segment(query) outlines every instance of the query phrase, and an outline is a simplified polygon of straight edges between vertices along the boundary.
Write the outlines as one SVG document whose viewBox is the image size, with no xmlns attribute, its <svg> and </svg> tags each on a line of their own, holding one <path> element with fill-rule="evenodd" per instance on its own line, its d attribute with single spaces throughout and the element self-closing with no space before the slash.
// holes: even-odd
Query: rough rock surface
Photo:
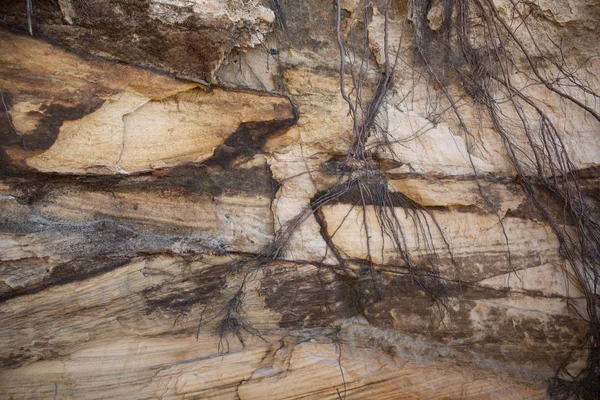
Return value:
<svg viewBox="0 0 600 400">
<path fill-rule="evenodd" d="M 382 229 L 373 204 L 360 205 L 360 193 L 349 192 L 306 214 L 319 196 L 337 183 L 336 170 L 351 145 L 353 122 L 340 92 L 335 3 L 320 1 L 129 0 L 33 2 L 32 35 L 28 34 L 26 2 L 0 1 L 0 307 L 0 398 L 424 399 L 546 398 L 546 383 L 570 355 L 569 371 L 577 372 L 585 361 L 585 336 L 589 325 L 579 316 L 585 306 L 580 289 L 565 277 L 564 263 L 556 233 L 527 196 L 493 124 L 464 84 L 448 85 L 477 140 L 464 133 L 435 82 L 426 77 L 410 26 L 407 1 L 394 1 L 389 29 L 392 53 L 401 52 L 397 78 L 377 122 L 392 138 L 385 146 L 374 134 L 367 143 L 380 172 L 387 180 L 405 244 L 417 260 L 428 263 L 419 226 L 405 207 L 405 197 L 423 208 L 430 246 L 439 257 L 439 285 L 450 293 L 443 305 L 420 287 Z M 565 133 L 564 142 L 577 169 L 582 192 L 597 208 L 600 164 L 600 123 L 572 104 L 527 80 L 526 60 L 516 58 L 514 78 Z M 534 1 L 533 29 L 546 28 L 574 47 L 564 58 L 591 91 L 600 92 L 599 5 L 576 0 L 565 3 Z M 371 86 L 374 72 L 384 61 L 383 0 L 368 25 L 371 74 L 364 78 Z M 443 28 L 443 3 L 433 1 L 425 18 L 432 32 Z M 361 10 L 358 1 L 342 1 L 345 33 Z M 298 224 L 275 257 L 262 257 L 288 226 Z M 561 216 L 563 209 L 548 196 L 548 213 Z M 509 18 L 511 2 L 497 1 L 498 12 Z M 599 113 L 600 107 L 589 92 L 582 97 Z"/>
</svg>

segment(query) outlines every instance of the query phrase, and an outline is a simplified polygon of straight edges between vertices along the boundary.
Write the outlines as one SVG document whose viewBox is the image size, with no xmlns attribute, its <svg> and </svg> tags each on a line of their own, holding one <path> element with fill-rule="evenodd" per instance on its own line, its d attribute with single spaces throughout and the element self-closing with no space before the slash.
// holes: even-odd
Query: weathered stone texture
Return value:
<svg viewBox="0 0 600 400">
<path fill-rule="evenodd" d="M 422 208 L 430 245 L 440 259 L 438 290 L 449 293 L 444 305 L 427 293 L 382 231 L 372 204 L 359 204 L 360 194 L 348 192 L 313 213 L 310 208 L 319 195 L 335 185 L 352 138 L 352 120 L 341 94 L 334 3 L 321 1 L 117 0 L 62 1 L 34 3 L 34 38 L 26 34 L 25 2 L 0 2 L 0 90 L 0 398 L 137 398 L 302 399 L 545 398 L 545 384 L 569 354 L 572 372 L 581 367 L 587 326 L 578 314 L 585 306 L 579 288 L 566 279 L 558 240 L 552 228 L 524 193 L 502 142 L 489 117 L 458 81 L 449 85 L 473 135 L 467 136 L 436 85 L 423 74 L 409 22 L 401 23 L 408 10 L 406 2 L 394 2 L 390 24 L 391 53 L 401 53 L 397 77 L 376 125 L 390 133 L 387 147 L 375 132 L 367 144 L 379 172 L 387 180 L 407 249 L 432 272 L 419 226 L 399 199 L 410 199 Z M 583 194 L 597 207 L 600 160 L 600 123 L 516 71 L 514 79 L 566 133 L 563 140 L 577 169 Z M 600 91 L 598 5 L 577 1 L 566 4 L 536 0 L 535 30 L 547 27 L 575 47 L 565 57 L 569 65 L 584 65 L 578 72 L 590 89 Z M 374 72 L 383 61 L 383 14 L 377 11 L 368 24 L 371 72 L 365 92 L 373 91 Z M 305 216 L 275 258 L 263 257 L 284 228 L 296 222 L 299 214 Z M 443 4 L 433 1 L 425 20 L 433 32 L 441 29 Z M 237 299 L 242 303 L 229 322 L 238 326 L 219 338 L 220 321 Z M 342 1 L 344 22 L 360 13 L 357 1 Z M 564 209 L 548 195 L 548 213 L 560 216 Z M 497 2 L 497 8 L 507 17 L 509 2 Z M 581 98 L 598 112 L 600 107 L 586 94 Z M 515 66 L 526 68 L 525 59 L 514 59 Z"/>
</svg>

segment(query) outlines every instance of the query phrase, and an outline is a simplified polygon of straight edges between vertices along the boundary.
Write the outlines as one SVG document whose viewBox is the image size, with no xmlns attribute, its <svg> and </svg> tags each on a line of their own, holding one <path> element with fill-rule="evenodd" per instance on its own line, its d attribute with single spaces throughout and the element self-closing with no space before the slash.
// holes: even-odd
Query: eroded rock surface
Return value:
<svg viewBox="0 0 600 400">
<path fill-rule="evenodd" d="M 385 179 L 403 242 L 421 268 L 415 271 L 399 254 L 375 209 L 356 186 L 314 208 L 338 182 L 352 141 L 353 120 L 341 95 L 334 4 L 316 1 L 63 1 L 34 4 L 33 37 L 28 35 L 25 3 L 1 2 L 0 59 L 0 307 L 0 398 L 160 398 L 287 399 L 546 398 L 546 383 L 569 356 L 568 370 L 576 373 L 585 362 L 585 302 L 580 288 L 565 277 L 564 256 L 554 229 L 526 193 L 496 128 L 470 88 L 447 77 L 464 121 L 452 113 L 441 86 L 427 77 L 416 47 L 407 2 L 393 2 L 389 24 L 390 51 L 401 56 L 396 79 L 367 144 L 377 176 Z M 600 123 L 575 105 L 531 82 L 525 59 L 514 59 L 514 81 L 561 127 L 583 196 L 597 209 L 600 154 Z M 576 1 L 568 6 L 535 1 L 534 30 L 546 27 L 579 47 L 565 57 L 565 66 L 581 65 L 577 72 L 590 91 L 579 96 L 598 112 L 592 92 L 600 90 L 597 40 L 581 39 L 583 30 L 598 38 L 597 7 Z M 384 57 L 383 2 L 378 2 L 367 27 L 352 23 L 362 11 L 358 1 L 342 1 L 342 30 L 368 28 L 369 69 L 364 93 L 371 93 Z M 432 33 L 443 27 L 443 3 L 433 1 L 423 20 Z M 565 207 L 547 193 L 547 213 L 560 219 Z M 508 2 L 496 2 L 501 15 L 512 19 Z M 515 140 L 525 148 L 527 141 L 515 128 Z"/>
<path fill-rule="evenodd" d="M 158 67 L 178 74 L 196 76 L 201 79 L 210 81 L 226 55 L 234 48 L 256 46 L 264 40 L 264 35 L 271 30 L 275 19 L 273 11 L 255 1 L 196 0 L 192 1 L 148 0 L 82 1 L 62 0 L 58 2 L 44 2 L 37 5 L 32 13 L 36 31 L 50 36 L 80 51 L 106 56 L 148 67 Z M 19 2 L 5 2 L 2 6 L 2 22 L 22 29 L 27 27 L 26 4 Z"/>
</svg>

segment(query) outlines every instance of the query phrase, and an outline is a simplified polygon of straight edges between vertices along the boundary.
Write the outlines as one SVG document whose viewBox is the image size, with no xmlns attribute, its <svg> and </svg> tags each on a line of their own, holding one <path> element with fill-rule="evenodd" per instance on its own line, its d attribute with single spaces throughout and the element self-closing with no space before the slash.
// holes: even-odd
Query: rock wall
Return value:
<svg viewBox="0 0 600 400">
<path fill-rule="evenodd" d="M 572 282 L 555 229 L 527 193 L 496 125 L 467 81 L 432 78 L 419 43 L 418 2 L 393 1 L 385 22 L 385 1 L 376 1 L 364 24 L 362 2 L 342 0 L 340 29 L 346 37 L 368 30 L 369 37 L 355 46 L 369 69 L 363 78 L 366 99 L 374 92 L 387 52 L 398 58 L 396 77 L 373 129 L 389 135 L 385 141 L 374 132 L 366 146 L 387 186 L 406 249 L 429 272 L 431 251 L 436 255 L 436 283 L 445 293 L 443 301 L 425 290 L 381 223 L 376 204 L 365 204 L 363 194 L 349 191 L 315 208 L 315 202 L 341 179 L 339 173 L 353 140 L 353 121 L 340 91 L 340 81 L 351 91 L 352 79 L 340 80 L 340 53 L 336 36 L 336 4 L 328 1 L 123 0 L 34 2 L 29 25 L 25 2 L 0 2 L 0 86 L 2 96 L 0 130 L 0 398 L 256 398 L 285 399 L 546 398 L 546 385 L 566 359 L 569 372 L 576 373 L 585 365 L 588 333 L 582 289 Z M 524 56 L 511 56 L 511 81 L 558 125 L 583 197 L 598 213 L 600 152 L 600 122 L 593 117 L 600 91 L 600 4 L 576 1 L 565 4 L 536 0 L 527 5 L 529 24 L 523 25 L 513 2 L 497 1 L 493 4 L 515 34 L 542 38 L 537 43 L 523 42 L 562 60 L 553 84 L 587 106 L 589 111 L 531 78 L 531 66 Z M 443 28 L 445 3 L 434 1 L 426 4 L 426 24 L 432 33 Z M 560 219 L 566 208 L 547 193 L 544 211 Z M 486 41 L 476 20 L 469 34 L 475 47 Z M 534 157 L 525 149 L 527 138 L 513 127 L 523 157 Z M 529 110 L 524 118 L 536 124 L 536 115 Z M 503 115 L 515 116 L 499 101 Z"/>
</svg>

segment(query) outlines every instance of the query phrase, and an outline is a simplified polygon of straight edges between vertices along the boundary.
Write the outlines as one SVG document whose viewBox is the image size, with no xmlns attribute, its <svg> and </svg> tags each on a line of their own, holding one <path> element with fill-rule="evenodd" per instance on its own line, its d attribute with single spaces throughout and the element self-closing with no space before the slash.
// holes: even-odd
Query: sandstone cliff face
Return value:
<svg viewBox="0 0 600 400">
<path fill-rule="evenodd" d="M 396 76 L 366 146 L 380 176 L 384 177 L 405 249 L 422 269 L 413 270 L 394 246 L 376 205 L 354 189 L 319 204 L 337 182 L 353 140 L 353 120 L 340 93 L 340 55 L 336 37 L 336 3 L 320 1 L 130 0 L 34 2 L 30 36 L 25 3 L 1 2 L 0 59 L 0 314 L 0 398 L 141 398 L 306 399 L 546 398 L 546 385 L 563 362 L 574 375 L 587 363 L 586 293 L 569 275 L 559 232 L 548 220 L 561 217 L 567 208 L 547 192 L 542 209 L 523 189 L 533 171 L 520 170 L 513 162 L 514 152 L 533 164 L 527 137 L 515 122 L 521 116 L 540 131 L 546 126 L 530 108 L 519 114 L 504 98 L 498 101 L 499 114 L 509 118 L 513 153 L 473 82 L 458 74 L 433 80 L 431 73 L 448 66 L 425 52 L 441 51 L 431 39 L 425 46 L 418 25 L 425 24 L 430 39 L 443 32 L 445 2 L 431 1 L 418 19 L 419 2 L 393 1 L 386 24 L 384 1 L 374 3 L 366 24 L 360 19 L 365 5 L 358 1 L 341 1 L 341 33 L 370 32 L 358 51 L 366 51 L 365 99 L 376 91 L 377 74 L 384 69 L 387 25 L 391 58 L 398 57 Z M 494 8 L 525 46 L 545 49 L 549 86 L 536 81 L 526 56 L 511 56 L 510 80 L 560 131 L 582 197 L 597 216 L 600 151 L 600 112 L 599 5 L 575 1 L 566 6 L 545 1 L 530 2 L 527 34 L 513 2 L 497 1 Z M 468 33 L 473 48 L 489 47 L 480 21 L 474 20 Z M 564 229 L 574 231 L 577 223 L 567 220 Z M 420 286 L 422 275 L 436 286 Z"/>
</svg>

